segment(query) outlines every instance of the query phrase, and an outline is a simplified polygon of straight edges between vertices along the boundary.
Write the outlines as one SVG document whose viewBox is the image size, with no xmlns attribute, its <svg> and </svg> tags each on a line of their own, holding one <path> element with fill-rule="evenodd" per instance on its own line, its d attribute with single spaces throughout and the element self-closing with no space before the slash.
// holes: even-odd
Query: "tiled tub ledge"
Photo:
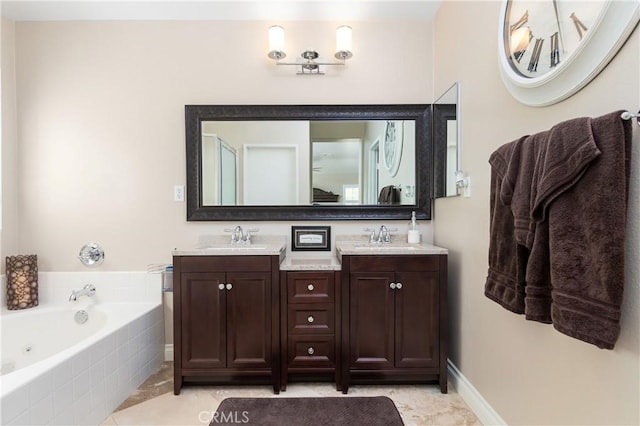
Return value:
<svg viewBox="0 0 640 426">
<path fill-rule="evenodd" d="M 32 364 L 0 376 L 1 398 L 1 423 L 8 425 L 31 424 L 99 424 L 163 362 L 164 325 L 161 298 L 161 275 L 142 272 L 108 273 L 43 273 L 39 274 L 40 306 L 24 311 L 2 311 L 3 325 L 16 322 L 44 321 L 50 314 L 61 315 L 61 320 L 55 320 L 55 332 L 64 333 L 75 327 L 83 327 L 73 322 L 73 314 L 81 309 L 89 312 L 89 321 L 101 321 L 93 333 L 77 342 Z M 70 292 L 81 288 L 86 282 L 96 285 L 96 295 L 90 298 L 82 296 L 77 302 L 68 302 Z M 51 341 L 57 338 L 43 335 L 40 340 L 32 342 L 33 353 L 46 349 L 46 336 Z M 5 343 L 3 334 L 3 364 L 13 361 L 4 358 Z M 15 360 L 16 366 L 26 360 Z"/>
</svg>

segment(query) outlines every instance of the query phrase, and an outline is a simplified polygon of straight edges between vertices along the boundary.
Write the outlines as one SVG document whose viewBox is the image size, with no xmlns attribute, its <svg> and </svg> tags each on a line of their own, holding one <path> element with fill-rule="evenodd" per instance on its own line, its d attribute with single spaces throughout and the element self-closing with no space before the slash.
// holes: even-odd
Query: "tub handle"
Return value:
<svg viewBox="0 0 640 426">
<path fill-rule="evenodd" d="M 103 250 L 101 246 L 95 243 L 86 243 L 81 249 L 79 253 L 78 258 L 84 265 L 90 267 L 94 267 L 100 265 L 104 260 L 105 255 Z"/>
</svg>

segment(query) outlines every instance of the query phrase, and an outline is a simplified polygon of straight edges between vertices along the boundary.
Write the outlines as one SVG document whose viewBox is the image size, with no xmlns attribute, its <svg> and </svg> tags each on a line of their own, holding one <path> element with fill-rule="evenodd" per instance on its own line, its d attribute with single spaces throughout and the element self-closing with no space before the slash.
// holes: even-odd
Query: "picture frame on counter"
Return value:
<svg viewBox="0 0 640 426">
<path fill-rule="evenodd" d="M 291 231 L 292 240 L 291 249 L 293 251 L 331 251 L 331 226 L 292 226 Z"/>
</svg>

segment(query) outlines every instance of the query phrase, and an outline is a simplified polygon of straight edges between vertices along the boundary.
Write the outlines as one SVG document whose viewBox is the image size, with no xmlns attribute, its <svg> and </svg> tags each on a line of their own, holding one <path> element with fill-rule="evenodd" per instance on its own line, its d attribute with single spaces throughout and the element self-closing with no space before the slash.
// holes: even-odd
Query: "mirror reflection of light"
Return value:
<svg viewBox="0 0 640 426">
<path fill-rule="evenodd" d="M 517 54 L 525 50 L 529 44 L 532 37 L 531 31 L 529 27 L 522 27 L 512 32 L 510 38 L 510 45 L 512 54 Z"/>
</svg>

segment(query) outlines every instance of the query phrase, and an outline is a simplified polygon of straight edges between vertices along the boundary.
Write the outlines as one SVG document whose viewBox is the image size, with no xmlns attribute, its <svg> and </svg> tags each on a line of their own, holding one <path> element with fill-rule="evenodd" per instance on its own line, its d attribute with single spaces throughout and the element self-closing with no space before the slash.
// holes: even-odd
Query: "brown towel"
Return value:
<svg viewBox="0 0 640 426">
<path fill-rule="evenodd" d="M 520 314 L 524 313 L 525 283 L 525 270 L 527 258 L 527 252 L 515 242 L 514 217 L 509 205 L 504 203 L 501 195 L 503 182 L 512 158 L 516 155 L 527 136 L 499 147 L 491 156 L 489 162 L 491 167 L 490 216 L 489 271 L 485 285 L 485 295 L 509 310 Z M 508 195 L 503 195 L 506 199 Z"/>
<path fill-rule="evenodd" d="M 569 120 L 555 126 L 550 130 L 506 144 L 494 152 L 489 161 L 492 167 L 490 244 L 489 251 L 489 271 L 485 287 L 485 295 L 510 310 L 525 314 L 527 319 L 552 323 L 559 331 L 603 348 L 612 348 L 619 333 L 619 315 L 622 298 L 625 221 L 631 138 L 630 122 L 620 120 L 620 111 L 596 119 L 584 118 Z"/>
<path fill-rule="evenodd" d="M 544 156 L 547 150 L 550 132 L 546 131 L 521 139 L 519 145 L 511 157 L 500 190 L 500 201 L 511 210 L 512 216 L 513 237 L 516 245 L 515 253 L 517 265 L 516 276 L 520 291 L 518 303 L 524 307 L 519 313 L 524 313 L 528 319 L 547 323 L 551 322 L 550 300 L 551 298 L 548 254 L 544 250 L 548 245 L 548 240 L 541 244 L 541 240 L 536 240 L 536 245 L 534 250 L 534 236 L 536 232 L 535 223 L 531 221 L 532 185 L 536 171 L 537 160 Z M 543 228 L 538 235 L 545 235 Z M 532 265 L 532 271 L 527 270 Z"/>
<path fill-rule="evenodd" d="M 379 195 L 378 202 L 380 204 L 396 204 L 400 202 L 400 198 L 397 189 L 393 185 L 389 185 L 382 188 Z"/>
<path fill-rule="evenodd" d="M 593 137 L 601 154 L 586 170 L 573 186 L 552 188 L 545 180 L 537 181 L 537 196 L 534 201 L 533 216 L 538 222 L 547 219 L 549 230 L 550 273 L 552 285 L 552 321 L 555 328 L 565 334 L 593 344 L 601 348 L 612 349 L 620 332 L 620 311 L 622 302 L 624 282 L 624 242 L 626 230 L 626 210 L 630 170 L 631 144 L 631 120 L 620 120 L 621 110 L 589 121 Z"/>
<path fill-rule="evenodd" d="M 532 220 L 533 209 L 544 200 L 547 205 L 569 188 L 576 184 L 591 164 L 596 160 L 600 153 L 596 145 L 592 131 L 590 118 L 578 118 L 562 122 L 554 126 L 548 131 L 531 136 L 523 145 L 523 150 L 530 155 L 521 157 L 526 162 L 520 166 L 519 184 L 516 190 L 512 207 L 515 217 L 516 235 L 519 236 L 518 242 L 525 245 L 529 251 L 529 257 L 526 269 L 526 280 L 525 315 L 527 319 L 548 323 L 552 322 L 551 308 L 552 292 L 552 280 L 550 272 L 551 256 L 556 255 L 549 250 L 549 224 L 541 218 L 537 221 Z M 528 231 L 524 229 L 528 224 Z"/>
</svg>

